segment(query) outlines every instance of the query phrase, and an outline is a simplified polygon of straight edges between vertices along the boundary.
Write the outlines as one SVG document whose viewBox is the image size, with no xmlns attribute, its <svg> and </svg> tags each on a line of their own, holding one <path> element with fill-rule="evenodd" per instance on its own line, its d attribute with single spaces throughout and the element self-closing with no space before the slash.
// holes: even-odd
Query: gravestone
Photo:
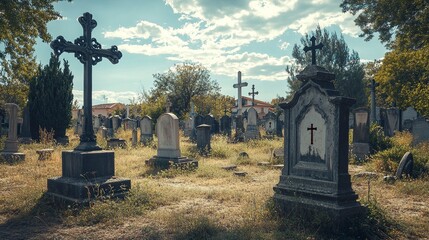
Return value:
<svg viewBox="0 0 429 240">
<path fill-rule="evenodd" d="M 81 135 L 82 133 L 82 129 L 83 117 L 81 109 L 78 109 L 77 112 L 77 119 L 76 124 L 74 130 L 74 134 Z"/>
<path fill-rule="evenodd" d="M 417 119 L 418 117 L 418 113 L 411 107 L 409 107 L 403 111 L 402 112 L 402 129 L 406 130 L 410 130 L 412 126 L 411 125 L 413 120 Z"/>
<path fill-rule="evenodd" d="M 258 115 L 256 109 L 252 107 L 248 109 L 248 113 L 247 124 L 245 135 L 245 139 L 247 140 L 254 139 L 259 139 L 259 130 L 257 124 Z"/>
<path fill-rule="evenodd" d="M 231 136 L 231 117 L 224 115 L 220 120 L 220 129 L 222 134 L 229 136 Z"/>
<path fill-rule="evenodd" d="M 107 119 L 106 117 L 105 126 L 107 130 L 107 137 L 112 138 L 114 136 L 113 125 L 113 119 L 112 121 L 113 117 L 111 116 L 110 115 Z"/>
<path fill-rule="evenodd" d="M 236 117 L 235 115 L 235 126 L 236 124 L 235 131 L 234 142 L 243 142 L 244 140 L 244 131 L 245 133 L 244 125 L 244 121 L 241 115 L 237 115 Z"/>
<path fill-rule="evenodd" d="M 204 124 L 206 124 L 210 126 L 211 128 L 210 127 L 210 132 L 211 134 L 215 134 L 216 129 L 215 128 L 215 120 L 212 114 L 209 114 L 205 116 L 204 120 Z M 198 124 L 197 128 L 199 126 Z"/>
<path fill-rule="evenodd" d="M 120 116 L 118 115 L 114 115 L 112 118 L 112 124 L 113 132 L 116 133 L 116 131 L 120 128 L 121 124 L 121 120 L 122 120 Z"/>
<path fill-rule="evenodd" d="M 151 117 L 146 115 L 147 116 L 144 116 L 140 122 L 140 140 L 142 144 L 146 145 L 151 142 L 153 141 L 153 134 L 152 119 Z"/>
<path fill-rule="evenodd" d="M 133 128 L 132 131 L 132 145 L 134 148 L 137 144 L 137 129 Z"/>
<path fill-rule="evenodd" d="M 274 201 L 281 211 L 287 214 L 297 212 L 311 212 L 310 216 L 317 214 L 328 215 L 330 222 L 341 224 L 343 220 L 353 215 L 361 213 L 363 207 L 356 201 L 358 196 L 352 189 L 350 176 L 348 172 L 348 157 L 349 107 L 355 103 L 354 99 L 340 96 L 333 83 L 335 76 L 322 67 L 315 65 L 315 57 L 313 51 L 313 64 L 306 67 L 297 77 L 303 83 L 289 102 L 280 103 L 280 107 L 284 110 L 285 117 L 284 148 L 285 152 L 284 163 L 279 182 L 274 188 Z M 313 48 L 315 39 L 313 36 L 312 40 Z"/>
<path fill-rule="evenodd" d="M 398 179 L 402 178 L 403 175 L 410 176 L 412 175 L 414 162 L 413 159 L 412 153 L 410 152 L 406 152 L 402 158 L 400 162 L 397 170 L 395 174 L 395 177 Z"/>
<path fill-rule="evenodd" d="M 383 125 L 385 135 L 391 137 L 393 136 L 395 131 L 399 131 L 400 130 L 399 113 L 399 109 L 395 108 L 390 108 L 386 109 L 382 109 L 381 114 Z"/>
<path fill-rule="evenodd" d="M 190 117 L 188 117 L 185 121 L 184 132 L 184 136 L 189 137 L 191 136 L 193 128 L 193 119 Z"/>
<path fill-rule="evenodd" d="M 17 122 L 18 116 L 19 106 L 13 103 L 6 103 L 5 108 L 8 114 L 9 118 L 8 122 L 9 122 L 8 136 L 4 143 L 4 149 L 0 153 L 0 157 L 1 161 L 6 161 L 4 162 L 12 163 L 21 161 L 25 160 L 25 154 L 18 152 L 18 145 L 17 126 L 18 128 Z"/>
<path fill-rule="evenodd" d="M 23 121 L 21 134 L 19 140 L 22 143 L 27 144 L 32 142 L 31 136 L 30 125 L 30 114 L 28 105 L 24 107 L 23 112 Z"/>
<path fill-rule="evenodd" d="M 353 133 L 353 137 L 352 154 L 356 155 L 357 159 L 361 160 L 365 159 L 365 157 L 369 155 L 370 151 L 369 142 L 369 134 L 370 116 L 369 109 L 365 108 L 358 108 L 353 111 L 354 118 Z"/>
<path fill-rule="evenodd" d="M 412 123 L 411 131 L 413 136 L 413 145 L 416 145 L 420 143 L 429 141 L 429 124 L 427 120 L 423 118 L 421 118 L 414 120 Z"/>
<path fill-rule="evenodd" d="M 127 118 L 124 118 L 121 122 L 123 126 L 124 130 L 133 129 L 130 127 L 130 123 L 131 119 L 129 117 L 125 117 Z"/>
<path fill-rule="evenodd" d="M 94 123 L 93 125 L 94 133 L 97 133 L 99 129 L 101 126 L 101 117 L 99 116 L 93 116 L 93 123 Z"/>
<path fill-rule="evenodd" d="M 276 120 L 275 114 L 273 112 L 269 112 L 265 117 L 265 121 L 264 126 L 266 133 L 269 136 L 273 136 L 276 132 L 277 127 L 276 124 L 277 121 Z"/>
<path fill-rule="evenodd" d="M 57 37 L 50 45 L 57 57 L 64 52 L 74 53 L 77 58 L 84 64 L 84 89 L 83 93 L 84 101 L 84 112 L 83 127 L 79 145 L 74 150 L 62 152 L 62 176 L 58 177 L 49 178 L 47 184 L 47 195 L 60 203 L 85 204 L 97 197 L 98 193 L 103 193 L 105 197 L 118 198 L 123 198 L 131 186 L 131 181 L 125 178 L 115 177 L 114 151 L 104 151 L 96 144 L 96 137 L 93 130 L 92 117 L 92 66 L 101 61 L 104 57 L 109 59 L 113 64 L 118 63 L 123 54 L 114 45 L 109 49 L 101 49 L 101 45 L 91 35 L 93 30 L 97 24 L 90 13 L 85 13 L 77 19 L 83 28 L 83 36 L 76 39 L 74 43 L 67 41 L 61 36 Z"/>
<path fill-rule="evenodd" d="M 197 114 L 199 115 L 196 115 L 194 123 L 194 127 L 196 128 L 198 126 L 202 124 L 205 124 L 205 118 L 201 115 Z"/>
<path fill-rule="evenodd" d="M 198 161 L 191 159 L 181 155 L 180 147 L 179 130 L 179 121 L 176 115 L 172 113 L 164 113 L 157 119 L 156 128 L 158 140 L 157 151 L 157 155 L 146 161 L 146 164 L 159 168 L 163 169 L 168 168 L 172 165 L 178 166 L 187 165 L 198 166 Z"/>
<path fill-rule="evenodd" d="M 211 145 L 210 141 L 211 141 L 210 125 L 204 124 L 197 126 L 197 147 L 201 155 L 202 154 L 207 154 L 209 153 L 211 149 Z"/>
<path fill-rule="evenodd" d="M 284 115 L 282 110 L 281 113 L 277 115 L 276 122 L 276 133 L 277 137 L 283 137 L 283 133 L 284 119 Z"/>
</svg>

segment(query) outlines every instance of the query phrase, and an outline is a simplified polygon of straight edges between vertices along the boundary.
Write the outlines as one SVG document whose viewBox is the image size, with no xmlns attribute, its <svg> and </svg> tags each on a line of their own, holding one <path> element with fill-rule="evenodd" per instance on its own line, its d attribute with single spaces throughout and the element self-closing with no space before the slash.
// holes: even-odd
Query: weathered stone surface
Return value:
<svg viewBox="0 0 429 240">
<path fill-rule="evenodd" d="M 249 156 L 247 152 L 240 152 L 239 155 L 240 158 L 249 158 Z"/>
<path fill-rule="evenodd" d="M 50 159 L 52 154 L 54 150 L 55 149 L 43 149 L 39 150 L 36 150 L 36 153 L 39 155 L 38 160 L 45 160 Z"/>
<path fill-rule="evenodd" d="M 425 119 L 421 118 L 413 121 L 411 125 L 412 125 L 411 130 L 413 137 L 413 145 L 416 145 L 423 142 L 428 141 L 429 141 L 429 122 Z"/>
<path fill-rule="evenodd" d="M 284 110 L 285 118 L 285 149 L 284 166 L 279 182 L 274 188 L 275 193 L 274 198 L 277 205 L 284 211 L 289 212 L 297 210 L 311 210 L 317 212 L 322 212 L 332 216 L 332 219 L 338 222 L 348 216 L 360 213 L 363 207 L 356 201 L 358 197 L 352 189 L 350 176 L 348 172 L 348 150 L 349 108 L 355 101 L 349 98 L 341 97 L 333 84 L 334 75 L 317 66 L 308 66 L 302 73 L 298 75 L 299 79 L 304 82 L 300 88 L 289 102 L 281 103 L 280 107 Z"/>
<path fill-rule="evenodd" d="M 202 124 L 202 125 L 197 126 L 197 147 L 200 153 L 205 154 L 207 154 L 211 149 L 211 130 L 210 132 L 211 126 L 206 124 Z"/>
<path fill-rule="evenodd" d="M 237 169 L 237 166 L 235 165 L 229 165 L 221 167 L 222 169 L 227 170 L 233 170 Z"/>
<path fill-rule="evenodd" d="M 144 116 L 140 121 L 140 140 L 145 146 L 153 140 L 152 119 L 150 116 Z"/>
<path fill-rule="evenodd" d="M 9 125 L 8 136 L 4 144 L 4 149 L 0 153 L 0 162 L 4 162 L 11 163 L 19 162 L 25 160 L 25 153 L 19 153 L 18 150 L 17 123 L 17 119 L 19 108 L 17 104 L 11 103 L 6 103 L 5 106 L 9 116 Z"/>
<path fill-rule="evenodd" d="M 109 149 L 120 148 L 124 148 L 126 145 L 126 141 L 124 139 L 118 138 L 112 138 L 107 140 L 107 148 Z"/>
<path fill-rule="evenodd" d="M 413 158 L 413 156 L 411 152 L 406 152 L 402 158 L 399 164 L 398 168 L 396 172 L 395 177 L 399 179 L 404 175 L 408 176 L 412 175 L 414 163 Z"/>
<path fill-rule="evenodd" d="M 246 128 L 245 134 L 245 138 L 246 140 L 255 139 L 259 139 L 260 135 L 259 134 L 259 130 L 257 124 L 258 115 L 256 109 L 252 107 L 248 109 L 247 127 L 246 125 L 245 130 Z"/>
<path fill-rule="evenodd" d="M 235 170 L 234 175 L 238 176 L 243 177 L 247 175 L 247 172 L 241 171 L 236 171 Z"/>
</svg>

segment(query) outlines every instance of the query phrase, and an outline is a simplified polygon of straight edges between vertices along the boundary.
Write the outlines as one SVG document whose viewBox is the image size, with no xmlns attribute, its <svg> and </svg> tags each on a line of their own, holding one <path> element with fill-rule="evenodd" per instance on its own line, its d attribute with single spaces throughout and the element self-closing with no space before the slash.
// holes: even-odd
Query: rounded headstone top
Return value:
<svg viewBox="0 0 429 240">
<path fill-rule="evenodd" d="M 178 121 L 178 118 L 175 114 L 171 113 L 166 113 L 162 114 L 159 118 L 166 116 L 168 116 L 172 118 L 173 119 L 177 119 Z"/>
<path fill-rule="evenodd" d="M 211 128 L 211 126 L 206 124 L 202 124 L 200 125 L 199 125 L 195 128 Z"/>
</svg>

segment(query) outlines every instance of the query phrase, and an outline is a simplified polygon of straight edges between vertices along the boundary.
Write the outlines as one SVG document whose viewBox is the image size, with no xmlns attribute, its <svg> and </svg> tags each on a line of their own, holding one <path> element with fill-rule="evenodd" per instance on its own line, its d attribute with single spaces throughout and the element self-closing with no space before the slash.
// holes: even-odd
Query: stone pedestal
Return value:
<svg viewBox="0 0 429 240">
<path fill-rule="evenodd" d="M 126 141 L 124 139 L 118 138 L 112 138 L 107 140 L 107 148 L 111 149 L 116 148 L 121 148 L 125 147 Z"/>
<path fill-rule="evenodd" d="M 93 199 L 105 197 L 108 198 L 123 198 L 131 187 L 131 183 L 130 179 L 114 177 L 115 168 L 114 163 L 114 151 L 90 151 L 86 152 L 80 151 L 62 151 L 62 176 L 48 179 L 48 188 L 47 195 L 52 197 L 57 203 L 74 203 L 79 205 L 86 204 Z"/>
<path fill-rule="evenodd" d="M 259 139 L 259 131 L 257 126 L 255 125 L 247 125 L 247 126 L 245 134 L 245 138 L 246 140 L 255 139 Z"/>
</svg>

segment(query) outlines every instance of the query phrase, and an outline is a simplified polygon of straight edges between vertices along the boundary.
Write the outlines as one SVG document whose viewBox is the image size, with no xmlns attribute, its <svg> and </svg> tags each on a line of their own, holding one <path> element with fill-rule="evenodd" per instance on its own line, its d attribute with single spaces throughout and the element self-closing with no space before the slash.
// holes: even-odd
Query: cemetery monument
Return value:
<svg viewBox="0 0 429 240">
<path fill-rule="evenodd" d="M 114 151 L 104 151 L 97 145 L 91 117 L 84 117 L 82 133 L 80 137 L 80 144 L 73 150 L 67 150 L 62 152 L 62 176 L 50 178 L 47 182 L 48 188 L 47 194 L 52 197 L 55 201 L 61 202 L 70 202 L 80 204 L 86 204 L 95 197 L 96 191 L 104 191 L 107 196 L 118 197 L 122 198 L 127 193 L 131 186 L 131 181 L 125 178 L 115 177 Z M 78 20 L 83 28 L 83 36 L 77 38 L 73 43 L 65 40 L 61 35 L 51 42 L 51 47 L 57 57 L 64 52 L 74 53 L 75 55 L 84 66 L 84 116 L 92 116 L 92 66 L 101 61 L 103 57 L 107 58 L 114 64 L 118 63 L 123 54 L 114 45 L 109 49 L 102 49 L 100 44 L 96 39 L 91 36 L 92 30 L 97 26 L 97 22 L 92 18 L 92 14 L 86 12 Z"/>
<path fill-rule="evenodd" d="M 5 107 L 9 117 L 9 123 L 8 136 L 4 144 L 4 149 L 0 153 L 0 159 L 5 162 L 12 163 L 25 160 L 25 154 L 18 152 L 18 145 L 17 126 L 18 128 L 17 120 L 18 116 L 19 106 L 13 103 L 5 103 Z"/>
</svg>

